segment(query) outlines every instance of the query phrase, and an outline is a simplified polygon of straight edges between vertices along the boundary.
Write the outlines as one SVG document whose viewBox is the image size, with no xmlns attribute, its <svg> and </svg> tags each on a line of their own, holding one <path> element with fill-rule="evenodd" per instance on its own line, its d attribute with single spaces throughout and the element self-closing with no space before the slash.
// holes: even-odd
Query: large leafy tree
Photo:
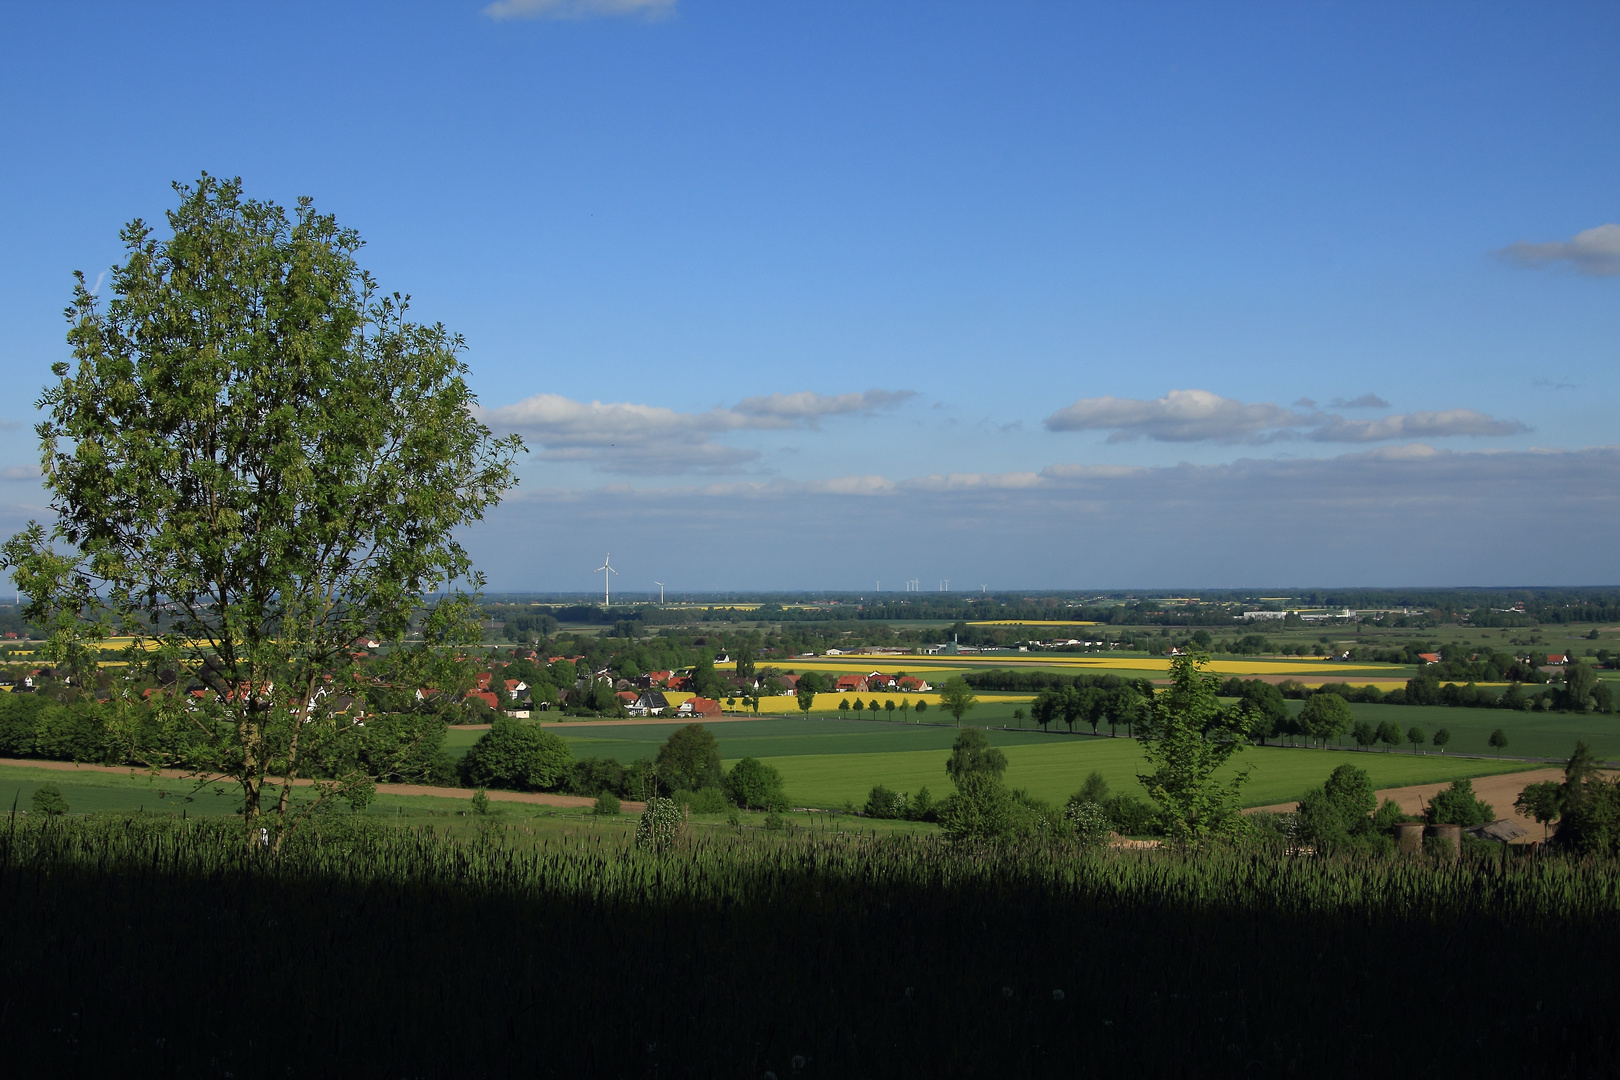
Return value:
<svg viewBox="0 0 1620 1080">
<path fill-rule="evenodd" d="M 248 835 L 280 839 L 299 817 L 288 801 L 296 778 L 315 778 L 315 802 L 340 794 L 362 801 L 370 787 L 355 723 L 331 705 L 338 692 L 364 691 L 352 671 L 351 644 L 363 634 L 399 644 L 431 593 L 419 646 L 396 648 L 387 664 L 393 683 L 448 687 L 452 651 L 475 641 L 473 597 L 457 586 L 481 583 L 454 531 L 482 516 L 514 482 L 517 437 L 497 438 L 476 418 L 459 336 L 407 320 L 407 299 L 382 292 L 356 261 L 361 238 L 302 198 L 293 210 L 243 197 L 241 184 L 204 175 L 195 186 L 175 184 L 180 204 L 167 214 L 167 236 L 138 219 L 122 230 L 127 259 L 111 271 L 111 301 L 101 305 L 79 275 L 67 316 L 74 365 L 58 363 L 40 401 L 42 464 L 55 524 L 32 523 L 5 545 L 3 561 L 28 599 L 27 618 L 51 628 L 48 655 L 84 677 L 109 633 L 133 634 L 126 694 L 145 677 L 201 694 L 156 694 L 171 749 L 165 761 L 239 781 Z"/>
<path fill-rule="evenodd" d="M 1250 722 L 1241 709 L 1224 710 L 1218 699 L 1219 679 L 1200 670 L 1209 658 L 1203 654 L 1191 653 L 1171 659 L 1170 686 L 1153 697 L 1149 718 L 1138 731 L 1151 772 L 1138 776 L 1151 797 L 1158 803 L 1168 835 L 1179 842 L 1195 840 L 1211 834 L 1238 832 L 1243 827 L 1237 798 L 1248 774 L 1244 771 L 1225 781 L 1216 779 L 1215 772 L 1245 746 Z"/>
</svg>

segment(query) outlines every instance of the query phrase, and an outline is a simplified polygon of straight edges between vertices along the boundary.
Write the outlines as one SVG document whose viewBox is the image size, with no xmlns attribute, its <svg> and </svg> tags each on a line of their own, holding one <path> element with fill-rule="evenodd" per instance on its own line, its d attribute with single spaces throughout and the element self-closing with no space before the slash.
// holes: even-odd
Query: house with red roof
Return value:
<svg viewBox="0 0 1620 1080">
<path fill-rule="evenodd" d="M 1440 663 L 1442 658 L 1438 653 L 1421 653 L 1417 656 L 1427 664 L 1433 664 Z"/>
<path fill-rule="evenodd" d="M 869 688 L 867 680 L 864 676 L 854 675 L 840 676 L 835 684 L 833 692 L 846 692 L 863 693 L 868 692 Z"/>
<path fill-rule="evenodd" d="M 915 693 L 922 693 L 931 690 L 931 685 L 924 680 L 911 676 L 901 676 L 896 681 L 896 687 L 900 692 Z"/>
<path fill-rule="evenodd" d="M 701 697 L 692 697 L 681 703 L 677 710 L 680 715 L 713 718 L 721 717 L 724 711 L 718 701 Z"/>
</svg>

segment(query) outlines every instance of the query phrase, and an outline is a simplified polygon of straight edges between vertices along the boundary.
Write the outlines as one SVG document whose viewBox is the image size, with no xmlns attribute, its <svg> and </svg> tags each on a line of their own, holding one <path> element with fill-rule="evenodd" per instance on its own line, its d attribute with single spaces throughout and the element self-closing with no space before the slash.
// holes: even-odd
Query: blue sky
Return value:
<svg viewBox="0 0 1620 1080">
<path fill-rule="evenodd" d="M 172 206 L 168 182 L 207 172 L 242 176 L 250 194 L 286 202 L 306 193 L 368 239 L 363 261 L 387 287 L 413 293 L 416 314 L 462 332 L 486 419 L 529 440 L 520 489 L 466 538 L 499 589 L 588 589 L 607 549 L 628 588 L 898 588 L 904 579 L 1004 588 L 1400 584 L 1611 583 L 1620 471 L 1614 416 L 1620 366 L 1620 10 L 1611 4 L 862 4 L 613 0 L 502 3 L 22 5 L 0 7 L 0 357 L 8 392 L 0 408 L 0 529 L 41 514 L 29 404 L 64 351 L 62 313 L 74 268 L 95 274 L 119 259 L 118 226 Z"/>
</svg>

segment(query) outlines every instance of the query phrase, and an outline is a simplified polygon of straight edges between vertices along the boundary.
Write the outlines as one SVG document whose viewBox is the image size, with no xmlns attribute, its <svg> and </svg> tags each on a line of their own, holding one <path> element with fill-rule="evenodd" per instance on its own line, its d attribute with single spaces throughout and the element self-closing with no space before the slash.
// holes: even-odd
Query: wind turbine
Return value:
<svg viewBox="0 0 1620 1080">
<path fill-rule="evenodd" d="M 610 560 L 611 556 L 610 552 L 605 558 L 603 567 L 597 568 L 597 572 L 604 572 L 604 608 L 610 607 L 610 579 L 609 574 L 617 575 L 618 572 L 610 566 Z"/>
<path fill-rule="evenodd" d="M 655 584 L 659 586 L 660 590 L 660 597 L 659 602 L 661 606 L 664 602 L 664 583 L 655 581 Z"/>
</svg>

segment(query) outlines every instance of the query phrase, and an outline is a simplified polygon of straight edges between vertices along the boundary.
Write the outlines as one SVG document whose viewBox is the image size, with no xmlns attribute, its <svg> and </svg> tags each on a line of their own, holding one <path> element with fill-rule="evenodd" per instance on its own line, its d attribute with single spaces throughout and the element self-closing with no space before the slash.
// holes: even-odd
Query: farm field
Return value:
<svg viewBox="0 0 1620 1080">
<path fill-rule="evenodd" d="M 727 768 L 745 755 L 767 761 L 783 774 L 788 795 L 799 805 L 837 808 L 848 802 L 860 807 L 875 784 L 913 793 L 924 785 L 938 798 L 952 789 L 943 767 L 959 728 L 940 725 L 903 725 L 863 721 L 781 720 L 741 721 L 711 726 Z M 1241 754 L 1240 767 L 1251 766 L 1254 773 L 1244 792 L 1245 805 L 1266 805 L 1294 798 L 1346 761 L 1367 769 L 1376 787 L 1390 787 L 1513 771 L 1533 766 L 1509 760 L 1484 760 L 1452 756 L 1256 747 Z M 991 729 L 991 741 L 1009 757 L 1008 783 L 1054 803 L 1067 799 L 1091 770 L 1101 771 L 1114 790 L 1144 795 L 1135 777 L 1144 768 L 1139 746 L 1129 738 Z M 608 727 L 599 734 L 587 728 L 554 729 L 571 745 L 576 757 L 613 757 L 626 764 L 638 758 L 651 758 L 677 724 L 659 723 Z M 462 753 L 482 732 L 455 729 L 449 733 Z"/>
<path fill-rule="evenodd" d="M 1451 735 L 1446 754 L 1495 754 L 1488 744 L 1490 733 L 1501 727 L 1509 741 L 1504 753 L 1520 757 L 1567 758 L 1577 740 L 1585 740 L 1599 756 L 1607 760 L 1620 759 L 1620 717 L 1610 715 L 1458 708 L 1427 706 L 1349 704 L 1355 718 L 1376 724 L 1391 719 L 1404 731 L 1415 724 L 1431 737 L 1438 728 L 1446 728 Z M 1297 710 L 1303 703 L 1289 702 Z M 1433 746 L 1425 747 L 1433 755 Z M 1405 747 L 1410 757 L 1411 745 Z"/>
<path fill-rule="evenodd" d="M 1251 767 L 1251 778 L 1243 793 L 1243 805 L 1262 806 L 1294 799 L 1321 782 L 1340 764 L 1350 763 L 1367 770 L 1375 787 L 1384 788 L 1522 770 L 1534 767 L 1515 762 L 1344 751 L 1340 752 L 1279 748 L 1253 748 L 1242 754 L 1238 768 Z M 840 806 L 847 801 L 860 807 L 875 784 L 913 793 L 925 785 L 936 798 L 953 790 L 944 770 L 948 750 L 887 753 L 804 755 L 766 759 L 782 773 L 789 796 L 803 805 Z M 1002 745 L 1009 763 L 1005 778 L 1010 786 L 1059 805 L 1073 793 L 1091 770 L 1103 773 L 1113 791 L 1146 797 L 1135 776 L 1145 768 L 1138 745 L 1132 740 L 1085 737 L 1055 745 Z"/>
</svg>

